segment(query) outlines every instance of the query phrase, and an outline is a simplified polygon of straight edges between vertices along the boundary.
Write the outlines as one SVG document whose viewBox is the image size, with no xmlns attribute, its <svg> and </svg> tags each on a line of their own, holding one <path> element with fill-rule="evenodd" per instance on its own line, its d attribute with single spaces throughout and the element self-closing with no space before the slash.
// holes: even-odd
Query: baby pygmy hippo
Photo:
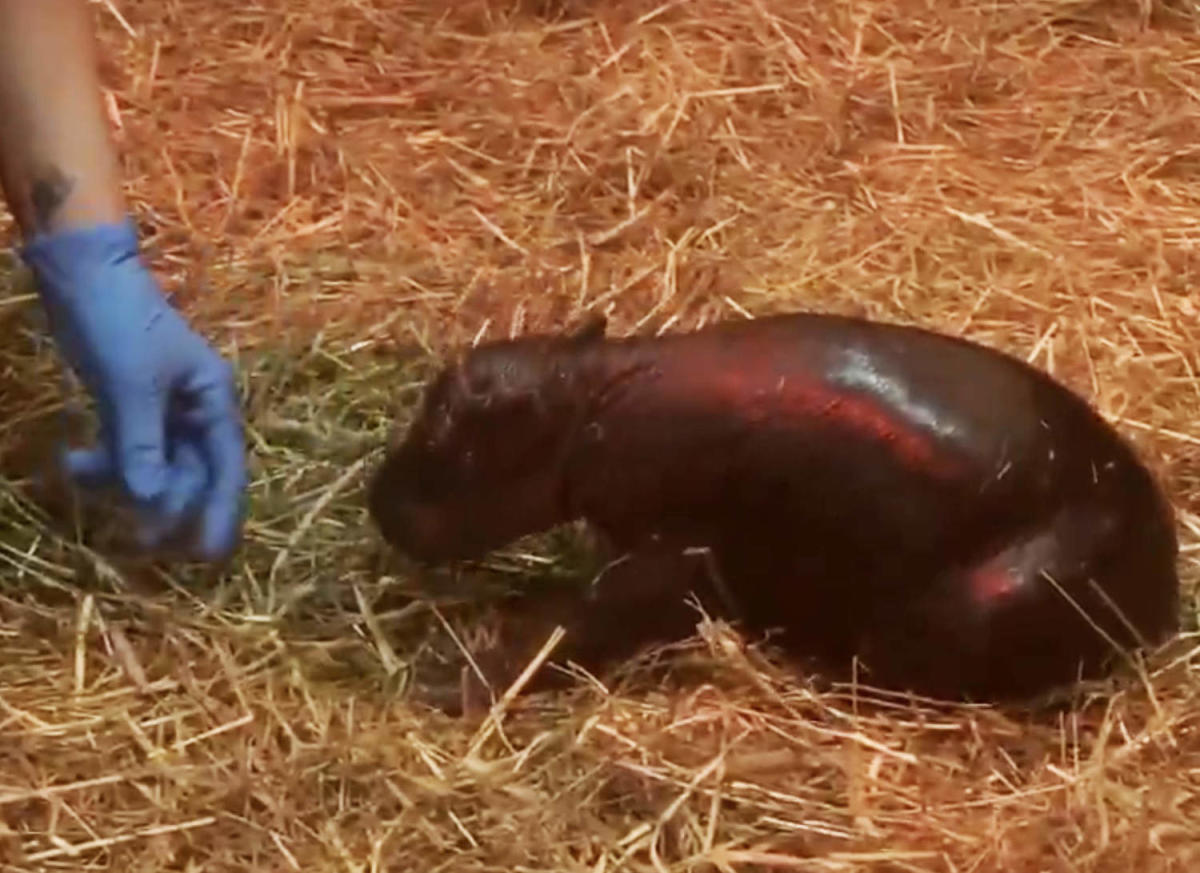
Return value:
<svg viewBox="0 0 1200 873">
<path fill-rule="evenodd" d="M 722 323 L 693 332 L 654 337 L 606 338 L 602 319 L 571 335 L 533 336 L 481 345 L 441 372 L 428 389 L 419 417 L 373 475 L 368 510 L 387 542 L 419 562 L 475 559 L 526 534 L 582 518 L 623 558 L 587 592 L 555 603 L 553 616 L 569 633 L 551 660 L 573 660 L 594 672 L 645 647 L 690 636 L 698 618 L 688 594 L 750 633 L 773 631 L 778 649 L 800 661 L 845 667 L 858 656 L 862 682 L 946 698 L 985 700 L 1029 696 L 1108 669 L 1119 650 L 1159 644 L 1178 628 L 1177 540 L 1171 508 L 1132 448 L 1085 401 L 1034 367 L 996 350 L 922 329 L 829 315 L 794 314 Z M 546 638 L 524 640 L 531 656 Z"/>
</svg>

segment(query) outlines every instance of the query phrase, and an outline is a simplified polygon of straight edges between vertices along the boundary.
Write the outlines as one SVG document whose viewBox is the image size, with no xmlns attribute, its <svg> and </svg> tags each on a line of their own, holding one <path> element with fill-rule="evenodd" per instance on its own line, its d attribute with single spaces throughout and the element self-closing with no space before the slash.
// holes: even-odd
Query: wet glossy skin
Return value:
<svg viewBox="0 0 1200 873">
<path fill-rule="evenodd" d="M 418 559 L 437 561 L 477 557 L 522 535 L 584 517 L 621 553 L 634 556 L 597 585 L 590 599 L 527 607 L 530 620 L 565 620 L 573 630 L 563 655 L 599 667 L 646 644 L 690 634 L 696 616 L 683 602 L 688 590 L 750 631 L 781 630 L 774 642 L 791 655 L 838 668 L 856 655 L 867 662 L 870 682 L 944 696 L 998 697 L 1033 693 L 1101 669 L 1114 653 L 1112 643 L 1160 642 L 1177 627 L 1174 518 L 1152 478 L 1119 435 L 1078 398 L 1035 369 L 990 349 L 920 330 L 829 316 L 794 315 L 722 324 L 691 334 L 606 341 L 597 325 L 577 337 L 536 337 L 477 348 L 432 387 L 422 416 L 376 474 L 370 498 L 372 517 L 390 543 Z M 716 558 L 709 566 L 680 552 L 699 545 Z M 1097 587 L 1125 614 L 1118 619 Z"/>
</svg>

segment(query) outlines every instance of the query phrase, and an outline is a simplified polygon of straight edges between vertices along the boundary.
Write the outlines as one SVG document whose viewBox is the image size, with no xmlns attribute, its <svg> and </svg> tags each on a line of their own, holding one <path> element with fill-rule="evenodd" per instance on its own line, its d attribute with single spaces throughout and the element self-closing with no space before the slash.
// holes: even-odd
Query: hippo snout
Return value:
<svg viewBox="0 0 1200 873">
<path fill-rule="evenodd" d="M 369 514 L 382 537 L 393 547 L 410 558 L 422 563 L 435 564 L 463 557 L 460 541 L 447 535 L 446 526 L 440 519 L 438 513 L 417 503 L 407 501 L 393 495 L 386 480 L 376 480 L 369 492 L 367 506 Z"/>
<path fill-rule="evenodd" d="M 410 558 L 422 563 L 433 564 L 475 558 L 487 550 L 473 535 L 474 526 L 461 520 L 463 514 L 452 501 L 427 499 L 423 486 L 422 470 L 428 471 L 415 459 L 410 459 L 402 452 L 397 452 L 387 458 L 371 479 L 367 495 L 367 509 L 372 521 L 383 538 L 393 547 Z"/>
<path fill-rule="evenodd" d="M 397 455 L 390 455 L 376 471 L 369 484 L 367 496 L 367 509 L 370 517 L 384 539 L 404 553 L 418 560 L 426 561 L 438 559 L 436 527 L 428 511 L 423 511 L 414 496 L 413 477 L 406 475 L 406 466 Z"/>
</svg>

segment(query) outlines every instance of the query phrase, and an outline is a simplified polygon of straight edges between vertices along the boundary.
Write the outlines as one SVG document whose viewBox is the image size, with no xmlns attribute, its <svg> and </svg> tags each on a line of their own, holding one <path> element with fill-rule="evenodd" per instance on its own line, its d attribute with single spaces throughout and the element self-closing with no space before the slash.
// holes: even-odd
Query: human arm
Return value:
<svg viewBox="0 0 1200 873">
<path fill-rule="evenodd" d="M 24 239 L 72 227 L 122 221 L 125 212 L 115 154 L 104 114 L 90 14 L 86 0 L 0 0 L 0 184 Z"/>
<path fill-rule="evenodd" d="M 59 350 L 96 400 L 101 426 L 101 445 L 64 455 L 66 470 L 83 486 L 120 488 L 139 511 L 142 543 L 151 547 L 177 535 L 187 525 L 197 526 L 191 549 L 202 559 L 219 559 L 233 551 L 240 529 L 240 504 L 244 482 L 244 447 L 232 370 L 166 301 L 138 251 L 137 233 L 122 197 L 116 155 L 103 110 L 87 0 L 0 0 L 0 186 L 17 222 L 23 240 L 22 257 L 31 268 Z"/>
</svg>

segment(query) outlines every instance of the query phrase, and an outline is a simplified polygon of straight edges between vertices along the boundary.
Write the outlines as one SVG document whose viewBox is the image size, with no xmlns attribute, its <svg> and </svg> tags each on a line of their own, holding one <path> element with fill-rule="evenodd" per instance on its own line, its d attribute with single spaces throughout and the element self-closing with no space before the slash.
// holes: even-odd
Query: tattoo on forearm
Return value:
<svg viewBox="0 0 1200 873">
<path fill-rule="evenodd" d="M 57 167 L 51 166 L 37 175 L 33 180 L 30 191 L 30 197 L 36 228 L 40 232 L 47 232 L 51 230 L 55 216 L 74 188 L 74 182 L 63 174 Z"/>
</svg>

